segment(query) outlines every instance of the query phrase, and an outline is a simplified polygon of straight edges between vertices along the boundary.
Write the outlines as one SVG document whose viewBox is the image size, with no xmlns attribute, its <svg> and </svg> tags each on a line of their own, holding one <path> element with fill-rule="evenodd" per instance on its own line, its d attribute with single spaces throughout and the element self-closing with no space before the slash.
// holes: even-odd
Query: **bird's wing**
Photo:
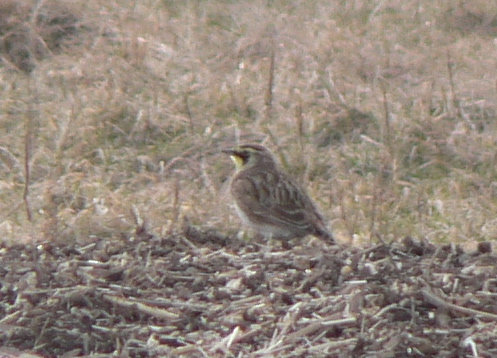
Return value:
<svg viewBox="0 0 497 358">
<path fill-rule="evenodd" d="M 301 187 L 285 178 L 280 178 L 279 182 L 276 184 L 275 195 L 275 199 L 273 202 L 272 210 L 280 220 L 284 221 L 295 227 L 305 231 L 313 231 L 309 228 L 315 224 L 316 224 L 316 220 L 323 221 L 312 201 Z"/>
<path fill-rule="evenodd" d="M 287 185 L 289 184 L 270 174 L 265 175 L 249 176 L 238 177 L 232 184 L 232 189 L 235 195 L 239 198 L 238 203 L 241 209 L 252 213 L 253 219 L 265 223 L 279 226 L 282 225 L 288 226 L 298 230 L 309 231 L 309 225 L 306 200 L 310 201 L 304 193 L 298 188 L 289 191 Z"/>
<path fill-rule="evenodd" d="M 232 194 L 237 200 L 237 204 L 242 211 L 251 213 L 254 221 L 259 221 L 263 223 L 267 222 L 270 215 L 271 210 L 266 196 L 270 194 L 264 191 L 268 188 L 257 185 L 255 181 L 251 178 L 247 176 L 243 176 L 234 179 L 231 185 Z"/>
</svg>

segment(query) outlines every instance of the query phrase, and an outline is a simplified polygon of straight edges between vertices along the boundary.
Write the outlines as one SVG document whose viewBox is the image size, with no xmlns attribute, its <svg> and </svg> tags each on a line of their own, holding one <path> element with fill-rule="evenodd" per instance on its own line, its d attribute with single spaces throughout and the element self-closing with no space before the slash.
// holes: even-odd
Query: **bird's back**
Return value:
<svg viewBox="0 0 497 358">
<path fill-rule="evenodd" d="M 300 237 L 310 234 L 329 240 L 333 240 L 332 234 L 326 229 L 323 218 L 314 204 L 303 188 L 284 173 L 278 170 L 266 170 L 259 168 L 252 168 L 237 173 L 233 179 L 231 189 L 234 198 L 238 198 L 237 203 L 239 210 L 246 213 L 248 217 L 252 219 L 252 226 L 261 231 L 259 225 L 264 225 L 269 231 L 273 231 L 283 238 Z"/>
</svg>

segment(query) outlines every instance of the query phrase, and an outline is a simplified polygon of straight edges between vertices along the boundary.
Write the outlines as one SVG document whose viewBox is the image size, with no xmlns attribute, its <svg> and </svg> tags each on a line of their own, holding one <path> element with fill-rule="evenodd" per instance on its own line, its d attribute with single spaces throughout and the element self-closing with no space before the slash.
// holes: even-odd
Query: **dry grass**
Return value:
<svg viewBox="0 0 497 358">
<path fill-rule="evenodd" d="M 88 241 L 101 236 L 116 237 L 131 233 L 142 219 L 151 231 L 160 234 L 177 229 L 185 215 L 191 222 L 234 234 L 240 224 L 229 209 L 225 185 L 233 168 L 219 150 L 238 141 L 262 141 L 277 151 L 284 166 L 310 186 L 341 242 L 354 243 L 372 240 L 397 240 L 405 236 L 471 243 L 497 237 L 495 168 L 496 114 L 496 63 L 493 37 L 497 31 L 494 5 L 482 0 L 464 6 L 457 1 L 311 2 L 261 1 L 254 3 L 223 1 L 90 1 L 63 6 L 57 1 L 27 1 L 2 2 L 0 21 L 2 40 L 0 123 L 3 132 L 0 147 L 0 231 L 4 240 Z M 14 34 L 25 39 L 28 64 L 17 63 L 7 44 Z"/>
</svg>

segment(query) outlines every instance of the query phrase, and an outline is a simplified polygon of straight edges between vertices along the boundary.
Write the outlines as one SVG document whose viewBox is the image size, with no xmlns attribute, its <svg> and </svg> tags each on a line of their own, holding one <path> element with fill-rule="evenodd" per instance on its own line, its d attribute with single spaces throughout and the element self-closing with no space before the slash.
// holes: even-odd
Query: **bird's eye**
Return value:
<svg viewBox="0 0 497 358">
<path fill-rule="evenodd" d="M 241 159 L 242 159 L 244 164 L 247 163 L 248 160 L 250 156 L 250 153 L 246 151 L 242 151 L 239 155 Z"/>
</svg>

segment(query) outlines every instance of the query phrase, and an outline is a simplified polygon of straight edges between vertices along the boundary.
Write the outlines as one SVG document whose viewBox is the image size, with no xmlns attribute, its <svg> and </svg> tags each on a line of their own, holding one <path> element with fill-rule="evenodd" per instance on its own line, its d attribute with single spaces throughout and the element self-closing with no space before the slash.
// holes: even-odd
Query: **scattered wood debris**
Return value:
<svg viewBox="0 0 497 358">
<path fill-rule="evenodd" d="M 497 258 L 488 244 L 479 245 L 477 252 L 468 253 L 453 245 L 437 246 L 407 238 L 400 243 L 378 245 L 366 248 L 330 246 L 318 241 L 297 243 L 290 249 L 242 242 L 216 233 L 189 228 L 182 233 L 160 238 L 145 234 L 119 240 L 103 240 L 86 246 L 45 244 L 4 246 L 0 251 L 0 357 L 103 357 L 112 354 L 122 357 L 154 357 L 158 356 L 195 357 L 496 357 L 497 352 Z"/>
</svg>

